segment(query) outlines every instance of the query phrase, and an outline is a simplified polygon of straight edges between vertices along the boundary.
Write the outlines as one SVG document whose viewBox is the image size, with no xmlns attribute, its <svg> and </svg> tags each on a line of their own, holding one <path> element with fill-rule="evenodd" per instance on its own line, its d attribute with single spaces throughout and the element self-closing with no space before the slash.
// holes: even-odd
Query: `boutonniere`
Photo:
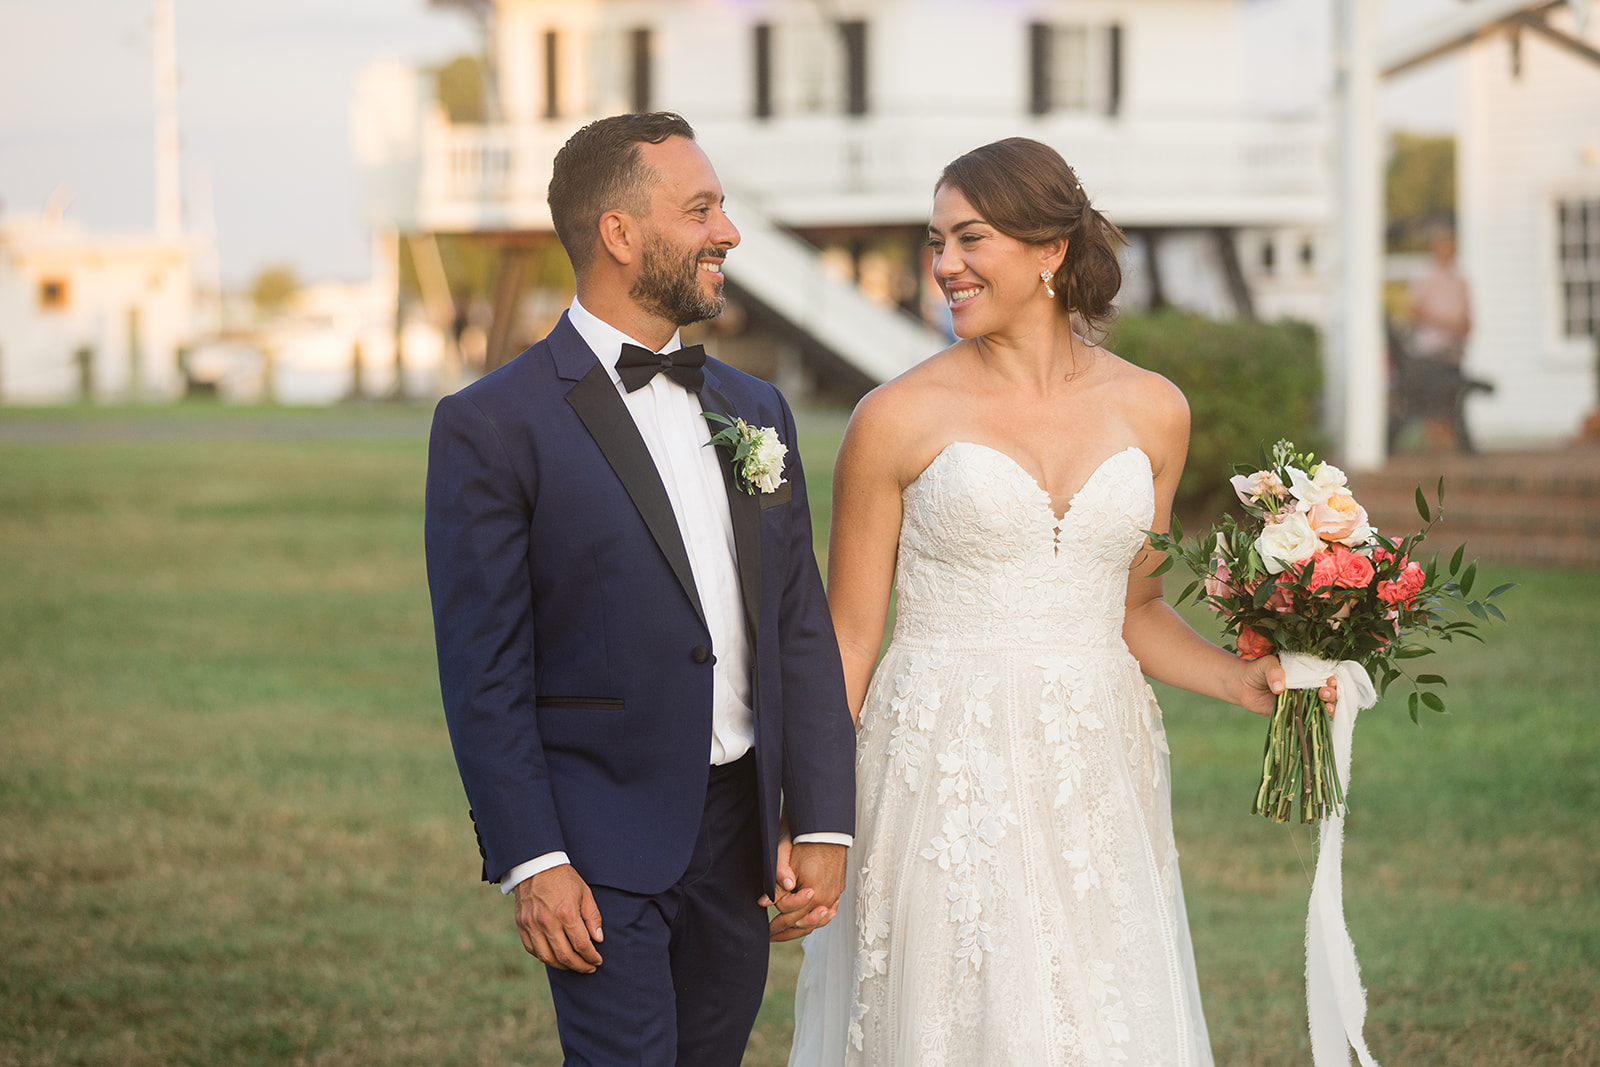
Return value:
<svg viewBox="0 0 1600 1067">
<path fill-rule="evenodd" d="M 784 459 L 788 451 L 774 427 L 756 428 L 742 419 L 727 416 L 717 412 L 706 411 L 702 413 L 708 421 L 725 427 L 712 435 L 709 444 L 729 449 L 740 485 L 748 493 L 773 493 L 783 482 Z"/>
</svg>

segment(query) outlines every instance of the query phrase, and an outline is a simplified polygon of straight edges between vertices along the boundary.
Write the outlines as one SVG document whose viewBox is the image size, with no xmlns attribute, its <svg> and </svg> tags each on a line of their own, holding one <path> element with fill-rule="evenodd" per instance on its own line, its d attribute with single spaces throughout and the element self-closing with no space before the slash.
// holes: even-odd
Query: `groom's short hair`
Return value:
<svg viewBox="0 0 1600 1067">
<path fill-rule="evenodd" d="M 653 170 L 640 159 L 639 144 L 659 144 L 674 136 L 695 140 L 694 129 L 680 115 L 671 112 L 614 115 L 587 124 L 571 136 L 555 157 L 547 197 L 555 230 L 579 278 L 586 274 L 593 261 L 600 217 L 608 211 L 619 210 L 640 216 L 649 213 Z"/>
</svg>

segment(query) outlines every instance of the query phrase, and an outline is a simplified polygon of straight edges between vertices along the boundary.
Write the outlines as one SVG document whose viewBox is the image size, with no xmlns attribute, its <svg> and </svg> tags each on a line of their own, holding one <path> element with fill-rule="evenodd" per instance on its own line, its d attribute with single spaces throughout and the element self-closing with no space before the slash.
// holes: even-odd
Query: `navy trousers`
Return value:
<svg viewBox="0 0 1600 1067">
<path fill-rule="evenodd" d="M 604 961 L 593 975 L 547 968 L 565 1061 L 571 1067 L 739 1067 L 763 996 L 769 956 L 767 913 L 756 902 L 764 891 L 754 756 L 748 755 L 729 765 L 712 767 L 699 836 L 690 864 L 678 883 L 658 895 L 638 895 L 598 885 L 591 887 L 600 911 L 604 941 L 597 946 Z"/>
</svg>

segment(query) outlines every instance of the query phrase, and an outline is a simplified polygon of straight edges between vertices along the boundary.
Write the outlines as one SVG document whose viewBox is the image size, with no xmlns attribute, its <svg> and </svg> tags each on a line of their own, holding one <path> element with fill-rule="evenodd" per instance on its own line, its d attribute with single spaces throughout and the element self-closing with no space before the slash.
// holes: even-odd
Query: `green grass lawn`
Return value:
<svg viewBox="0 0 1600 1067">
<path fill-rule="evenodd" d="M 519 946 L 504 899 L 477 881 L 478 859 L 438 705 L 421 548 L 425 412 L 279 412 L 0 412 L 0 1064 L 556 1064 L 560 1059 L 543 976 Z M 1411 726 L 1396 698 L 1364 714 L 1358 732 L 1345 863 L 1347 912 L 1369 992 L 1368 1043 L 1386 1065 L 1600 1063 L 1600 732 L 1592 709 L 1600 681 L 1600 573 L 1494 568 L 1490 577 L 1522 583 L 1504 602 L 1513 621 L 1486 645 L 1449 649 L 1436 664 L 1451 680 L 1452 715 Z M 1265 723 L 1235 710 L 1163 691 L 1174 762 L 1176 820 L 1208 1018 L 1219 1065 L 1305 1064 L 1300 942 L 1313 848 L 1306 833 L 1248 815 Z M 786 1055 L 797 948 L 781 946 L 747 1063 L 782 1064 Z M 813 415 L 801 440 L 825 537 L 828 470 L 843 418 Z"/>
</svg>

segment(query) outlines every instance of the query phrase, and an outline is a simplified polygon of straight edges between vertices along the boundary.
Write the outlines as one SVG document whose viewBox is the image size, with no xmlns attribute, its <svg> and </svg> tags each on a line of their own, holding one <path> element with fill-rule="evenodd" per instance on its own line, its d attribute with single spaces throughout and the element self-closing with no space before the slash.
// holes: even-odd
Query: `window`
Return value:
<svg viewBox="0 0 1600 1067">
<path fill-rule="evenodd" d="M 851 115 L 865 115 L 868 109 L 867 88 L 867 24 L 863 21 L 845 21 L 838 25 L 843 36 L 845 53 L 845 113 Z"/>
<path fill-rule="evenodd" d="M 1110 116 L 1116 116 L 1121 110 L 1124 73 L 1122 67 L 1123 41 L 1122 27 L 1115 24 L 1098 28 L 1083 24 L 1056 24 L 1034 23 L 1029 25 L 1029 109 L 1032 114 L 1043 115 L 1055 111 L 1101 111 Z"/>
<path fill-rule="evenodd" d="M 558 54 L 559 38 L 555 31 L 548 31 L 544 33 L 545 103 L 543 117 L 547 119 L 555 119 L 560 117 Z"/>
<path fill-rule="evenodd" d="M 631 110 L 635 113 L 643 113 L 651 111 L 651 31 L 647 28 L 636 28 L 630 34 L 632 63 L 631 67 L 632 79 Z"/>
<path fill-rule="evenodd" d="M 772 88 L 772 27 L 767 24 L 754 25 L 754 115 L 758 118 L 769 118 L 774 114 Z"/>
<path fill-rule="evenodd" d="M 67 309 L 69 299 L 69 284 L 65 279 L 57 278 L 45 278 L 39 283 L 38 298 L 39 305 L 42 310 L 58 311 Z"/>
<path fill-rule="evenodd" d="M 1600 336 L 1600 198 L 1557 202 L 1558 275 L 1564 336 L 1570 338 Z"/>
</svg>

